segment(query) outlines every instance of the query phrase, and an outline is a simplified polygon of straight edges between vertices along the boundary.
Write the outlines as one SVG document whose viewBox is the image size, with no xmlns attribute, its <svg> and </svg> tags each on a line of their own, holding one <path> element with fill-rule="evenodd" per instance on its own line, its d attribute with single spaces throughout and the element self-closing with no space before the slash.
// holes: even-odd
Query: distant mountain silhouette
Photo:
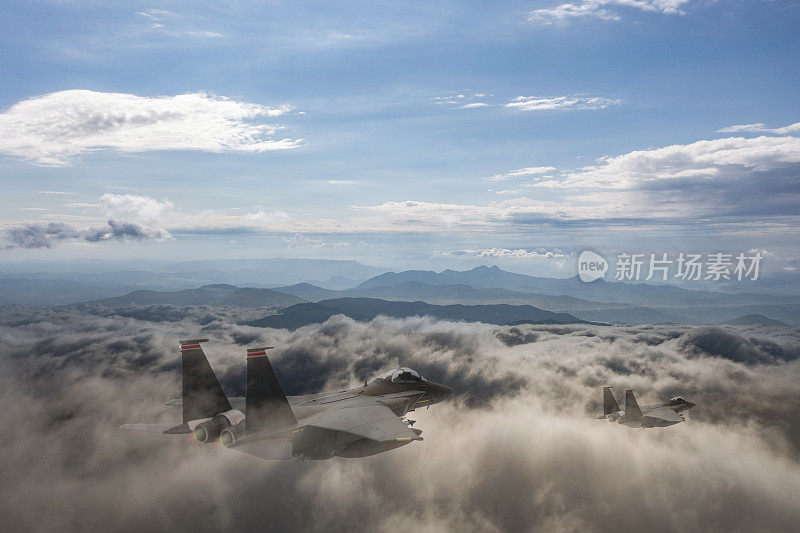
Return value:
<svg viewBox="0 0 800 533">
<path fill-rule="evenodd" d="M 293 295 L 308 301 L 316 301 L 335 298 L 341 296 L 344 291 L 340 291 L 323 288 L 309 283 L 300 283 L 293 285 L 273 288 L 272 290 L 283 293 Z"/>
<path fill-rule="evenodd" d="M 359 321 L 368 321 L 380 315 L 400 318 L 416 316 L 430 316 L 439 319 L 496 324 L 519 323 L 523 322 L 552 324 L 581 323 L 586 322 L 566 313 L 555 313 L 527 305 L 516 306 L 504 304 L 490 305 L 434 305 L 419 301 L 411 302 L 388 301 L 370 298 L 338 298 L 314 303 L 302 303 L 285 308 L 278 314 L 268 316 L 248 323 L 248 325 L 263 327 L 294 329 L 305 325 L 322 322 L 335 315 L 342 314 Z"/>
<path fill-rule="evenodd" d="M 256 307 L 291 305 L 305 301 L 301 298 L 268 289 L 252 288 L 240 288 L 232 285 L 222 284 L 210 284 L 194 289 L 189 289 L 173 292 L 161 292 L 142 290 L 132 292 L 122 296 L 98 300 L 97 303 L 109 306 L 140 305 L 169 304 L 179 306 L 192 306 L 205 305 L 218 307 L 223 306 L 233 306 L 249 308 Z"/>
<path fill-rule="evenodd" d="M 416 282 L 431 285 L 466 285 L 476 288 L 495 288 L 527 293 L 560 296 L 564 295 L 592 301 L 624 303 L 634 305 L 678 305 L 741 304 L 744 297 L 740 294 L 684 289 L 673 285 L 642 283 L 633 283 L 599 280 L 586 284 L 576 277 L 566 278 L 544 278 L 509 272 L 496 267 L 481 266 L 465 271 L 445 270 L 441 272 L 415 270 L 384 273 L 369 279 L 360 285 L 359 289 L 372 289 L 402 285 L 411 282 Z M 745 297 L 748 303 L 794 303 L 795 297 L 748 293 Z"/>
<path fill-rule="evenodd" d="M 702 290 L 671 285 L 606 281 L 584 283 L 576 278 L 545 278 L 508 272 L 495 266 L 483 266 L 464 271 L 446 270 L 439 272 L 420 270 L 388 272 L 349 261 L 276 259 L 258 260 L 171 262 L 42 262 L 0 263 L 0 305 L 19 304 L 31 307 L 97 302 L 110 306 L 158 304 L 232 306 L 253 309 L 264 306 L 285 307 L 306 301 L 315 302 L 345 297 L 420 302 L 436 305 L 492 305 L 496 304 L 527 305 L 554 312 L 567 313 L 585 321 L 628 323 L 658 323 L 717 324 L 745 315 L 761 314 L 793 325 L 800 324 L 800 302 L 791 290 L 791 278 L 786 280 L 787 291 L 779 291 L 781 278 L 774 280 L 773 294 L 721 292 L 709 281 Z M 12 269 L 41 267 L 42 271 L 14 274 Z M 362 279 L 373 276 L 355 288 L 351 287 L 355 279 Z M 146 265 L 158 272 L 129 269 Z M 324 289 L 310 280 L 327 279 Z M 757 287 L 749 283 L 738 283 L 743 288 Z M 238 287 L 270 287 L 242 289 Z M 128 270 L 113 270 L 123 266 Z M 94 269 L 80 272 L 79 268 Z"/>
<path fill-rule="evenodd" d="M 734 319 L 723 322 L 723 324 L 730 325 L 753 326 L 782 326 L 789 327 L 789 325 L 779 320 L 773 319 L 760 314 L 751 314 L 738 317 Z"/>
<path fill-rule="evenodd" d="M 173 291 L 194 288 L 209 284 L 230 284 L 239 287 L 254 287 L 269 288 L 303 282 L 310 282 L 333 289 L 352 288 L 362 281 L 387 270 L 348 260 L 275 258 L 271 259 L 211 259 L 192 261 L 160 261 L 131 259 L 123 261 L 91 260 L 37 261 L 0 261 L 0 300 L 34 307 L 77 303 L 121 296 L 136 290 Z"/>
</svg>

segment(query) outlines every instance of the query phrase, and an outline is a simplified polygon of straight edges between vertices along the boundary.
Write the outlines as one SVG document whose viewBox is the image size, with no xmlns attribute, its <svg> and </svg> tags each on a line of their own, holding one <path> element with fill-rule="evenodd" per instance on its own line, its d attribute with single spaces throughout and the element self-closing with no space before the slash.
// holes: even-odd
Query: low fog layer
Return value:
<svg viewBox="0 0 800 533">
<path fill-rule="evenodd" d="M 800 332 L 787 328 L 755 329 L 728 327 L 493 326 L 414 319 L 377 319 L 365 324 L 340 317 L 292 332 L 234 325 L 227 315 L 183 318 L 182 322 L 149 322 L 132 317 L 88 315 L 74 309 L 5 312 L 0 315 L 0 471 L 0 527 L 5 530 L 108 529 L 142 530 L 235 528 L 241 530 L 393 530 L 424 527 L 428 530 L 523 530 L 536 528 L 610 531 L 668 529 L 796 529 L 800 513 Z M 166 437 L 117 431 L 124 422 L 180 421 L 180 410 L 160 405 L 179 391 L 178 338 L 209 336 L 206 352 L 230 395 L 243 393 L 245 347 L 276 345 L 271 359 L 288 395 L 352 387 L 395 365 L 408 366 L 457 390 L 454 401 L 412 414 L 425 440 L 372 458 L 298 462 L 265 462 L 216 446 L 203 446 L 186 436 Z M 626 387 L 636 388 L 642 405 L 680 394 L 697 404 L 684 423 L 664 429 L 637 430 L 586 418 L 601 413 L 601 385 L 613 385 L 620 400 Z"/>
</svg>

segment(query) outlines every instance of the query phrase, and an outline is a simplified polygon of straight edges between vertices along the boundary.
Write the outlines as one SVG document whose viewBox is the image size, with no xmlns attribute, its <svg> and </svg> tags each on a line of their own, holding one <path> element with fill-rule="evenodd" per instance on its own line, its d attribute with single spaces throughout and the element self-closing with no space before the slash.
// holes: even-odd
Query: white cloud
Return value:
<svg viewBox="0 0 800 533">
<path fill-rule="evenodd" d="M 450 104 L 452 109 L 476 109 L 496 105 L 481 101 L 478 100 L 488 96 L 492 96 L 482 92 L 478 93 L 471 93 L 467 94 L 463 93 L 453 93 L 449 95 L 433 97 L 432 102 L 438 104 Z"/>
<path fill-rule="evenodd" d="M 575 109 L 584 110 L 591 110 L 602 109 L 614 104 L 619 104 L 621 100 L 596 97 L 572 96 L 546 97 L 520 96 L 515 98 L 510 102 L 505 104 L 505 107 L 523 111 L 571 110 Z"/>
<path fill-rule="evenodd" d="M 618 11 L 618 7 L 638 9 L 642 11 L 682 15 L 686 13 L 680 8 L 691 0 L 584 0 L 576 3 L 565 3 L 549 8 L 539 9 L 529 12 L 528 20 L 532 22 L 547 25 L 557 23 L 564 23 L 581 18 L 591 18 L 610 21 L 620 21 L 621 17 Z"/>
<path fill-rule="evenodd" d="M 64 204 L 65 207 L 76 208 L 92 208 L 101 207 L 104 205 L 98 203 L 76 202 L 72 202 Z"/>
<path fill-rule="evenodd" d="M 325 183 L 332 185 L 355 185 L 360 183 L 360 182 L 353 180 L 329 180 Z"/>
<path fill-rule="evenodd" d="M 555 197 L 548 201 L 525 197 L 508 198 L 485 205 L 464 205 L 414 201 L 390 202 L 366 208 L 382 215 L 384 228 L 387 224 L 416 231 L 440 231 L 454 228 L 465 231 L 528 227 L 547 225 L 578 226 L 588 224 L 595 226 L 645 227 L 649 220 L 656 224 L 691 225 L 700 220 L 705 224 L 727 224 L 746 223 L 763 230 L 771 224 L 782 231 L 797 224 L 796 196 L 798 164 L 800 160 L 800 138 L 792 136 L 762 136 L 755 138 L 732 137 L 630 152 L 618 156 L 602 158 L 597 165 L 584 167 L 560 176 L 532 183 L 530 187 L 549 187 Z M 517 171 L 520 175 L 535 174 L 546 167 L 531 167 Z M 497 194 L 516 194 L 520 191 L 511 189 Z M 500 180 L 513 173 L 490 178 Z"/>
<path fill-rule="evenodd" d="M 389 201 L 376 205 L 351 205 L 352 214 L 329 218 L 267 210 L 238 214 L 228 209 L 180 212 L 168 200 L 136 195 L 109 194 L 101 196 L 99 213 L 113 219 L 136 221 L 145 225 L 157 225 L 175 232 L 184 229 L 215 231 L 269 232 L 289 235 L 300 232 L 286 242 L 291 247 L 350 246 L 350 242 L 331 242 L 318 236 L 339 234 L 455 231 L 467 233 L 528 231 L 546 226 L 638 229 L 661 227 L 696 226 L 700 220 L 703 226 L 743 232 L 783 231 L 798 224 L 796 207 L 797 173 L 800 168 L 800 137 L 775 135 L 751 138 L 737 137 L 701 141 L 636 151 L 601 158 L 595 165 L 562 172 L 545 165 L 519 168 L 489 179 L 533 178 L 496 193 L 495 201 L 457 204 L 428 201 Z M 58 214 L 51 219 L 96 226 L 105 219 L 93 218 L 70 219 Z M 349 180 L 329 180 L 339 185 Z"/>
<path fill-rule="evenodd" d="M 306 237 L 301 232 L 297 232 L 291 237 L 285 239 L 288 248 L 304 248 L 309 247 L 313 248 L 322 247 L 350 247 L 352 243 L 340 241 L 328 241 L 321 239 L 317 239 Z"/>
<path fill-rule="evenodd" d="M 148 25 L 145 32 L 152 32 L 162 34 L 171 37 L 218 38 L 225 36 L 218 32 L 203 30 L 197 30 L 188 25 L 189 21 L 187 17 L 165 10 L 151 9 L 147 9 L 136 13 L 149 19 Z"/>
<path fill-rule="evenodd" d="M 381 215 L 380 227 L 387 229 L 421 231 L 439 231 L 449 229 L 459 229 L 463 230 L 478 229 L 484 230 L 508 225 L 520 220 L 538 220 L 543 223 L 587 219 L 605 218 L 615 216 L 602 207 L 594 206 L 564 204 L 557 202 L 545 202 L 530 198 L 519 197 L 490 203 L 486 205 L 451 204 L 416 201 L 390 202 L 363 208 Z"/>
<path fill-rule="evenodd" d="M 299 145 L 300 139 L 272 139 L 278 128 L 260 121 L 265 117 L 274 118 L 291 111 L 290 106 L 270 107 L 202 93 L 183 94 L 174 96 L 146 97 L 121 93 L 105 93 L 86 90 L 68 90 L 20 101 L 0 115 L 0 152 L 30 160 L 39 165 L 64 166 L 76 155 L 100 149 L 113 149 L 125 152 L 137 152 L 159 150 L 199 150 L 215 152 L 232 151 L 258 152 L 293 148 Z"/>
<path fill-rule="evenodd" d="M 587 167 L 568 175 L 560 185 L 567 187 L 577 187 L 623 189 L 659 180 L 687 178 L 701 178 L 720 175 L 725 167 L 735 166 L 747 171 L 767 171 L 780 164 L 800 162 L 800 137 L 770 137 L 762 136 L 749 139 L 739 137 L 699 141 L 685 145 L 675 145 L 655 149 L 635 151 L 618 156 L 604 159 L 600 165 Z"/>
<path fill-rule="evenodd" d="M 782 135 L 800 132 L 800 123 L 795 123 L 787 126 L 776 128 L 768 128 L 762 123 L 757 123 L 755 124 L 733 125 L 717 130 L 717 132 L 726 133 L 752 132 L 771 133 Z"/>
<path fill-rule="evenodd" d="M 244 218 L 249 221 L 250 221 L 262 224 L 266 224 L 278 221 L 286 221 L 290 219 L 289 215 L 285 211 L 278 210 L 267 212 L 260 210 L 258 212 L 246 214 Z"/>
<path fill-rule="evenodd" d="M 150 20 L 155 20 L 171 15 L 171 12 L 164 10 L 152 9 L 152 8 L 136 13 L 146 17 L 152 19 Z"/>
<path fill-rule="evenodd" d="M 515 177 L 543 174 L 557 169 L 552 166 L 536 166 L 534 167 L 528 167 L 510 171 L 504 174 L 498 174 L 485 179 L 488 181 L 503 181 Z"/>
<path fill-rule="evenodd" d="M 562 258 L 573 255 L 571 252 L 566 252 L 559 249 L 548 249 L 544 248 L 530 249 L 524 249 L 491 248 L 487 249 L 466 249 L 447 251 L 434 251 L 434 255 L 447 256 L 463 256 L 486 257 L 519 258 L 548 259 L 553 259 Z"/>
<path fill-rule="evenodd" d="M 528 167 L 512 171 L 507 174 L 507 175 L 515 177 L 518 176 L 533 175 L 537 175 L 541 174 L 555 170 L 555 167 L 549 166 L 539 166 L 537 167 Z"/>
<path fill-rule="evenodd" d="M 160 220 L 172 214 L 174 207 L 173 203 L 168 200 L 159 201 L 147 196 L 135 195 L 120 195 L 107 193 L 99 197 L 107 216 L 131 220 L 149 222 Z"/>
<path fill-rule="evenodd" d="M 577 4 L 566 3 L 551 8 L 539 9 L 529 12 L 528 21 L 544 24 L 563 23 L 569 20 L 582 17 L 593 18 L 612 21 L 620 21 L 620 16 L 602 7 L 606 3 L 599 1 L 585 1 Z"/>
<path fill-rule="evenodd" d="M 621 103 L 622 100 L 597 97 L 591 97 L 579 95 L 557 96 L 553 97 L 519 96 L 503 103 L 499 98 L 493 98 L 494 94 L 478 93 L 472 94 L 455 94 L 447 96 L 437 96 L 432 99 L 433 104 L 448 104 L 451 109 L 475 109 L 498 106 L 525 111 L 564 110 L 574 109 L 581 110 L 592 110 L 605 108 L 611 105 Z"/>
</svg>

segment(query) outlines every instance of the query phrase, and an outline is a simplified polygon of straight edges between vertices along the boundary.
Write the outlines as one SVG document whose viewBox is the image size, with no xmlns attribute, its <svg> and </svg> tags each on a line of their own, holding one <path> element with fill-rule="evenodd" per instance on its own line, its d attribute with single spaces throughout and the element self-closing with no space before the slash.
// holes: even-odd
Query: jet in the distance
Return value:
<svg viewBox="0 0 800 533">
<path fill-rule="evenodd" d="M 201 347 L 207 339 L 181 341 L 182 398 L 168 401 L 168 405 L 182 406 L 184 421 L 180 424 L 127 424 L 119 428 L 165 434 L 193 434 L 198 441 L 205 443 L 219 442 L 226 447 L 265 459 L 325 459 L 333 457 L 364 457 L 391 450 L 421 439 L 421 430 L 412 427 L 415 421 L 402 418 L 419 407 L 427 407 L 451 397 L 454 392 L 449 387 L 429 381 L 410 368 L 398 368 L 380 375 L 371 382 L 350 390 L 301 396 L 285 396 L 268 359 L 266 351 L 272 347 L 247 349 L 246 397 L 227 398 Z"/>
<path fill-rule="evenodd" d="M 604 414 L 597 419 L 606 419 L 610 422 L 615 422 L 629 427 L 640 428 L 665 427 L 679 423 L 685 420 L 680 412 L 694 407 L 695 403 L 687 401 L 682 397 L 678 396 L 659 404 L 640 407 L 631 389 L 626 390 L 624 410 L 620 409 L 619 405 L 613 395 L 611 387 L 603 387 Z"/>
</svg>

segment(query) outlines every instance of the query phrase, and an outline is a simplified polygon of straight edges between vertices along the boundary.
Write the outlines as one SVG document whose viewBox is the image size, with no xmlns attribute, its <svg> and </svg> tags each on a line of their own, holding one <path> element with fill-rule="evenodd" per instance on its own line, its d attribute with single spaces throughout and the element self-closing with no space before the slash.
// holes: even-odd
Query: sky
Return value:
<svg viewBox="0 0 800 533">
<path fill-rule="evenodd" d="M 799 99 L 800 5 L 793 1 L 558 0 L 518 2 L 355 3 L 273 2 L 17 2 L 4 7 L 0 43 L 0 262 L 33 259 L 176 259 L 283 257 L 347 258 L 378 266 L 420 268 L 497 263 L 518 271 L 558 274 L 573 265 L 571 258 L 585 248 L 603 253 L 768 252 L 767 271 L 797 272 L 800 255 L 800 108 Z"/>
</svg>

